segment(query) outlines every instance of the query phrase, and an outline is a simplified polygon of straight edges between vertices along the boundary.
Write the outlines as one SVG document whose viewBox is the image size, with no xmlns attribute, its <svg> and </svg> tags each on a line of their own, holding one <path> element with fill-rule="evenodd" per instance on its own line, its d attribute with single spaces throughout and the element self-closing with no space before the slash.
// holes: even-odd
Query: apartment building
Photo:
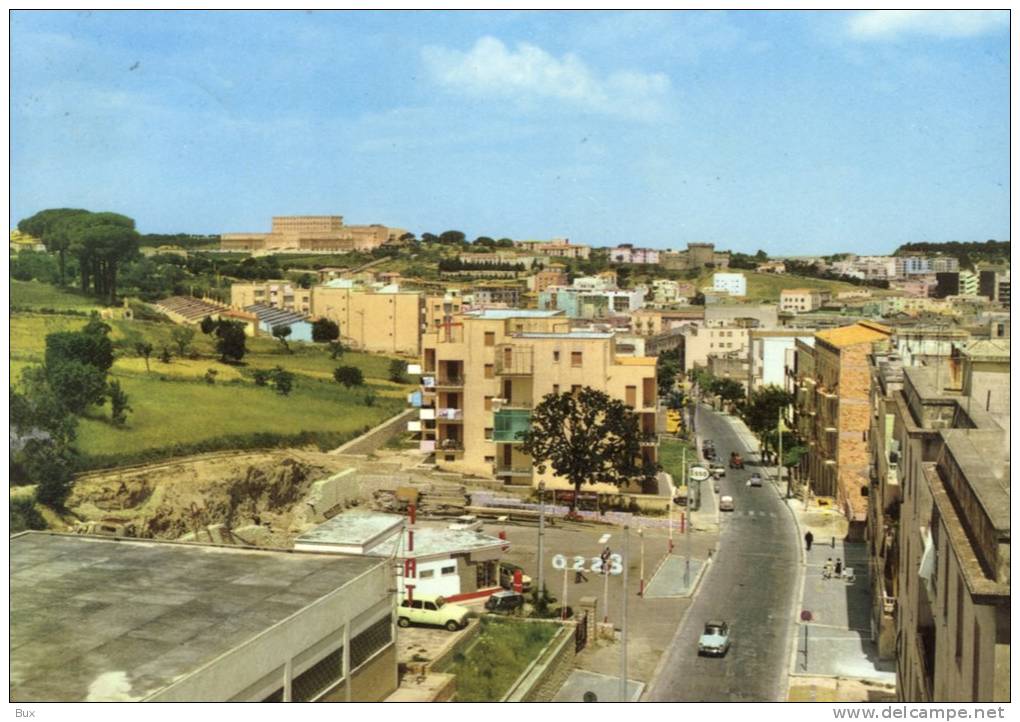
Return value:
<svg viewBox="0 0 1020 722">
<path fill-rule="evenodd" d="M 693 283 L 686 282 L 682 282 L 666 279 L 656 279 L 652 281 L 652 292 L 655 305 L 669 305 L 681 303 L 686 304 L 688 300 L 696 295 L 696 289 Z"/>
<path fill-rule="evenodd" d="M 831 293 L 820 289 L 799 288 L 795 289 L 783 289 L 780 294 L 779 311 L 787 313 L 802 313 L 816 310 L 831 299 Z"/>
<path fill-rule="evenodd" d="M 415 291 L 401 291 L 392 285 L 377 291 L 358 287 L 342 281 L 336 281 L 325 285 L 313 287 L 311 298 L 311 316 L 328 318 L 338 323 L 344 340 L 360 350 L 417 357 L 420 353 L 422 328 L 425 317 L 425 303 L 422 293 Z"/>
<path fill-rule="evenodd" d="M 747 296 L 746 276 L 741 273 L 715 273 L 713 276 L 713 284 L 712 289 L 717 292 L 725 293 L 731 296 Z"/>
<path fill-rule="evenodd" d="M 642 285 L 635 289 L 629 290 L 610 288 L 587 289 L 583 287 L 550 287 L 538 295 L 538 308 L 544 310 L 554 309 L 563 311 L 570 318 L 595 319 L 616 315 L 626 315 L 643 307 L 646 290 Z"/>
<path fill-rule="evenodd" d="M 616 263 L 645 264 L 657 264 L 659 261 L 659 251 L 655 249 L 645 248 L 637 248 L 630 244 L 621 244 L 614 249 L 610 249 L 609 254 L 610 261 Z"/>
<path fill-rule="evenodd" d="M 646 336 L 653 336 L 676 330 L 688 325 L 700 325 L 704 323 L 705 315 L 705 306 L 691 306 L 687 308 L 673 309 L 654 309 L 642 308 L 630 313 L 632 332 Z"/>
<path fill-rule="evenodd" d="M 801 342 L 796 343 L 796 364 L 797 384 L 795 406 L 795 418 L 799 431 L 809 450 L 800 463 L 801 479 L 807 479 L 814 494 L 833 498 L 849 521 L 849 538 L 854 541 L 863 540 L 866 531 L 869 475 L 869 456 L 866 436 L 869 429 L 870 374 L 869 357 L 875 344 L 888 342 L 893 329 L 873 322 L 862 321 L 855 324 L 815 333 L 813 347 Z"/>
<path fill-rule="evenodd" d="M 540 293 L 553 286 L 566 286 L 570 283 L 566 270 L 561 267 L 556 267 L 539 271 L 533 276 L 528 279 L 528 290 L 534 293 Z"/>
<path fill-rule="evenodd" d="M 516 285 L 493 283 L 477 283 L 470 288 L 471 305 L 477 308 L 492 307 L 514 307 L 519 305 L 521 296 L 521 287 Z"/>
<path fill-rule="evenodd" d="M 521 255 L 510 252 L 495 252 L 483 253 L 471 252 L 469 253 L 462 253 L 457 257 L 461 263 L 473 265 L 499 265 L 506 264 L 522 266 L 524 270 L 529 270 L 548 261 L 548 258 L 531 255 Z"/>
<path fill-rule="evenodd" d="M 498 478 L 509 484 L 534 485 L 544 480 L 549 488 L 570 488 L 568 482 L 549 473 L 537 474 L 530 458 L 521 452 L 518 433 L 528 428 L 531 410 L 546 394 L 567 392 L 586 386 L 602 391 L 628 404 L 640 417 L 640 427 L 647 438 L 641 449 L 646 461 L 656 461 L 655 418 L 657 388 L 655 358 L 627 357 L 617 353 L 615 334 L 608 332 L 576 331 L 562 312 L 550 310 L 490 309 L 462 314 L 450 323 L 425 335 L 423 346 L 423 407 L 420 411 L 423 429 L 422 450 L 434 451 L 439 469 Z M 610 493 L 618 491 L 614 486 L 598 485 L 591 490 Z"/>
<path fill-rule="evenodd" d="M 284 310 L 308 314 L 312 309 L 312 288 L 302 288 L 297 284 L 284 280 L 271 280 L 263 282 L 239 282 L 231 284 L 231 306 L 235 308 L 246 308 L 253 305 L 260 304 Z"/>
<path fill-rule="evenodd" d="M 346 252 L 360 250 L 370 250 L 396 240 L 408 232 L 404 229 L 392 228 L 381 225 L 353 226 L 345 225 L 342 216 L 273 216 L 270 233 L 225 233 L 221 235 L 221 250 L 244 251 L 265 251 Z"/>
<path fill-rule="evenodd" d="M 1010 697 L 1010 596 L 1009 351 L 1007 342 L 976 341 L 957 353 L 946 374 L 934 368 L 904 368 L 902 388 L 892 393 L 893 438 L 901 503 L 886 509 L 885 526 L 879 529 L 899 552 L 893 609 L 896 626 L 897 694 L 904 701 L 933 702 L 1008 701 Z"/>
<path fill-rule="evenodd" d="M 572 244 L 568 238 L 559 238 L 549 241 L 537 241 L 527 240 L 514 242 L 515 247 L 521 248 L 540 256 L 585 260 L 589 258 L 591 249 L 589 245 L 577 244 Z"/>
<path fill-rule="evenodd" d="M 747 359 L 750 327 L 733 324 L 734 325 L 691 326 L 686 329 L 681 357 L 683 371 L 690 371 L 695 368 L 708 366 L 710 356 L 723 356 Z"/>
<path fill-rule="evenodd" d="M 788 371 L 794 367 L 794 356 L 797 341 L 813 346 L 815 329 L 763 329 L 755 328 L 748 331 L 748 372 L 747 387 L 752 391 L 766 385 L 775 385 L 783 388 L 787 388 Z"/>
</svg>

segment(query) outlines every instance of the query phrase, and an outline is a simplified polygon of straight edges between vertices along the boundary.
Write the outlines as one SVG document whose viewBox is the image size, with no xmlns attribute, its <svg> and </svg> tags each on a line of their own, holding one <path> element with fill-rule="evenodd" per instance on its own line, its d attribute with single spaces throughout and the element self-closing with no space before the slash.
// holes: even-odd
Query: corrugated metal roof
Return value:
<svg viewBox="0 0 1020 722">
<path fill-rule="evenodd" d="M 288 325 L 308 321 L 307 317 L 298 313 L 269 306 L 262 304 L 253 304 L 245 308 L 245 310 L 254 313 L 258 318 L 260 323 L 264 323 L 271 326 Z"/>
</svg>

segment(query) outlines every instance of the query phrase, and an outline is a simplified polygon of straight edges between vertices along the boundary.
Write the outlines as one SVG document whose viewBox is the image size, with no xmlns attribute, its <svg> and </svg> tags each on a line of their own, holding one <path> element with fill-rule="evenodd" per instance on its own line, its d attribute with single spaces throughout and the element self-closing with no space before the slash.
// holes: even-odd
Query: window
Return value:
<svg viewBox="0 0 1020 722">
<path fill-rule="evenodd" d="M 491 440 L 493 437 L 493 428 L 485 428 L 484 431 L 484 438 L 487 440 Z"/>
<path fill-rule="evenodd" d="M 425 611 L 437 611 L 438 608 L 434 602 L 428 601 L 430 602 L 425 602 L 424 607 Z"/>
<path fill-rule="evenodd" d="M 485 364 L 484 369 L 484 378 L 489 379 L 494 378 L 494 364 Z"/>
<path fill-rule="evenodd" d="M 446 576 L 456 574 L 456 566 L 454 565 L 452 566 L 445 566 L 441 568 L 441 575 Z"/>
<path fill-rule="evenodd" d="M 554 384 L 552 388 L 552 393 L 555 394 L 559 394 L 560 392 L 560 388 L 559 384 Z"/>
<path fill-rule="evenodd" d="M 571 394 L 575 394 L 579 393 L 581 389 L 581 385 L 572 385 L 571 388 Z"/>
<path fill-rule="evenodd" d="M 337 684 L 343 677 L 343 648 L 340 647 L 294 678 L 291 683 L 292 695 L 292 701 L 301 702 L 311 701 Z"/>
<path fill-rule="evenodd" d="M 625 387 L 625 401 L 626 405 L 632 408 L 636 407 L 636 386 L 630 385 Z"/>
<path fill-rule="evenodd" d="M 492 402 L 493 396 L 484 396 L 484 410 L 488 411 L 492 409 Z"/>
<path fill-rule="evenodd" d="M 377 652 L 389 644 L 392 640 L 392 627 L 390 617 L 387 615 L 356 635 L 351 641 L 350 663 L 351 669 L 356 669 L 365 662 Z"/>
<path fill-rule="evenodd" d="M 418 575 L 418 579 L 430 579 L 434 577 L 434 570 L 422 570 Z"/>
<path fill-rule="evenodd" d="M 491 347 L 495 345 L 495 332 L 484 332 L 484 346 Z"/>
<path fill-rule="evenodd" d="M 553 361 L 554 363 L 558 363 L 560 359 L 560 353 L 558 350 L 554 350 L 556 351 L 553 351 Z"/>
<path fill-rule="evenodd" d="M 485 456 L 484 459 L 485 463 L 495 463 L 495 457 L 493 456 Z"/>
<path fill-rule="evenodd" d="M 576 352 L 571 352 L 571 363 L 572 367 L 581 367 L 583 364 L 583 357 L 582 352 L 574 351 Z"/>
</svg>

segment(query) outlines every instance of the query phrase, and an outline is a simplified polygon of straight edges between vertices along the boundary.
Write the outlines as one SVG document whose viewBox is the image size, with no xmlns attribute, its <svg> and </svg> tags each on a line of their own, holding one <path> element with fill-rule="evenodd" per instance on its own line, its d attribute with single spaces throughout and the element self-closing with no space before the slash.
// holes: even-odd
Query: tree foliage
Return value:
<svg viewBox="0 0 1020 722">
<path fill-rule="evenodd" d="M 272 328 L 272 336 L 279 341 L 287 352 L 290 352 L 290 348 L 287 339 L 292 333 L 292 328 L 288 325 L 278 325 L 273 327 Z"/>
<path fill-rule="evenodd" d="M 276 366 L 271 373 L 271 376 L 276 392 L 282 395 L 288 395 L 292 389 L 295 377 L 293 373 L 280 366 Z"/>
<path fill-rule="evenodd" d="M 45 246 L 48 252 L 58 254 L 59 264 L 59 281 L 62 286 L 65 281 L 65 258 L 71 242 L 71 238 L 68 229 L 67 220 L 89 212 L 83 209 L 58 208 L 44 210 L 18 222 L 18 230 L 40 240 Z"/>
<path fill-rule="evenodd" d="M 674 389 L 677 374 L 680 372 L 680 355 L 679 348 L 675 350 L 661 352 L 658 357 L 656 363 L 656 370 L 658 389 L 659 396 L 666 396 Z"/>
<path fill-rule="evenodd" d="M 133 409 L 128 403 L 128 395 L 123 390 L 118 380 L 111 380 L 108 389 L 108 394 L 111 404 L 111 419 L 114 424 L 118 426 L 122 426 L 126 423 L 127 413 Z"/>
<path fill-rule="evenodd" d="M 776 385 L 770 384 L 754 390 L 742 411 L 742 416 L 749 429 L 765 443 L 769 434 L 774 432 L 778 425 L 780 411 L 793 403 L 793 395 Z"/>
<path fill-rule="evenodd" d="M 342 357 L 347 350 L 345 345 L 340 341 L 330 341 L 328 347 L 328 351 L 332 360 L 336 360 Z"/>
<path fill-rule="evenodd" d="M 195 330 L 192 326 L 178 325 L 171 330 L 170 336 L 173 342 L 177 345 L 180 357 L 185 356 L 195 336 Z"/>
<path fill-rule="evenodd" d="M 522 435 L 522 450 L 531 457 L 539 472 L 544 474 L 548 467 L 556 474 L 569 480 L 578 493 L 584 484 L 606 483 L 620 485 L 632 480 L 654 475 L 655 469 L 640 463 L 640 434 L 637 416 L 620 401 L 589 387 L 584 387 L 576 393 L 547 394 L 532 412 L 530 428 Z"/>
<path fill-rule="evenodd" d="M 240 362 L 246 353 L 246 337 L 244 323 L 220 319 L 215 321 L 206 316 L 201 323 L 201 329 L 204 334 L 214 334 L 216 338 L 215 345 L 216 351 L 220 354 L 222 363 L 235 362 Z M 210 381 L 206 380 L 214 384 L 214 379 Z"/>
<path fill-rule="evenodd" d="M 340 329 L 337 323 L 327 318 L 321 318 L 313 322 L 312 327 L 312 338 L 315 343 L 324 343 L 337 340 L 340 336 Z"/>
<path fill-rule="evenodd" d="M 407 362 L 399 359 L 393 359 L 390 363 L 388 376 L 390 381 L 397 383 L 407 383 Z"/>
<path fill-rule="evenodd" d="M 364 382 L 363 373 L 359 368 L 351 366 L 340 366 L 335 369 L 334 374 L 334 378 L 337 382 L 346 387 L 361 386 Z"/>
</svg>

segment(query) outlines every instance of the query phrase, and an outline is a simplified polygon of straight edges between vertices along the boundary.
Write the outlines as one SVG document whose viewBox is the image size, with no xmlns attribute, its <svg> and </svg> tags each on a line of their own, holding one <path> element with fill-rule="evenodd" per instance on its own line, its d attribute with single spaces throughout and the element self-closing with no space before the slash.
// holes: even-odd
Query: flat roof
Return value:
<svg viewBox="0 0 1020 722">
<path fill-rule="evenodd" d="M 199 668 L 244 643 L 383 563 L 378 558 L 212 546 L 187 543 L 121 539 L 28 531 L 10 538 L 10 688 L 12 700 L 86 701 L 145 699 Z"/>
<path fill-rule="evenodd" d="M 515 318 L 545 318 L 562 315 L 564 311 L 558 310 L 513 309 L 484 309 L 476 311 L 470 311 L 464 314 L 468 317 L 492 320 L 497 320 Z"/>
<path fill-rule="evenodd" d="M 336 545 L 362 545 L 370 542 L 386 532 L 400 527 L 404 520 L 401 515 L 361 511 L 342 513 L 327 520 L 296 538 L 295 543 L 314 543 Z"/>
<path fill-rule="evenodd" d="M 364 551 L 368 557 L 390 557 L 399 551 L 399 557 L 424 557 L 443 554 L 460 553 L 506 545 L 507 541 L 470 530 L 453 530 L 446 527 L 455 520 L 439 523 L 419 522 L 414 525 L 414 550 L 412 554 L 406 553 L 406 542 L 399 533 L 389 534 Z M 402 515 L 379 512 L 360 511 L 343 513 L 331 518 L 297 539 L 295 543 L 308 543 L 325 545 L 362 544 L 370 542 L 392 527 L 396 531 L 406 518 Z"/>
<path fill-rule="evenodd" d="M 615 335 L 611 332 L 573 331 L 567 332 L 523 332 L 514 334 L 515 337 L 526 338 L 552 338 L 575 339 L 609 339 Z"/>
</svg>

